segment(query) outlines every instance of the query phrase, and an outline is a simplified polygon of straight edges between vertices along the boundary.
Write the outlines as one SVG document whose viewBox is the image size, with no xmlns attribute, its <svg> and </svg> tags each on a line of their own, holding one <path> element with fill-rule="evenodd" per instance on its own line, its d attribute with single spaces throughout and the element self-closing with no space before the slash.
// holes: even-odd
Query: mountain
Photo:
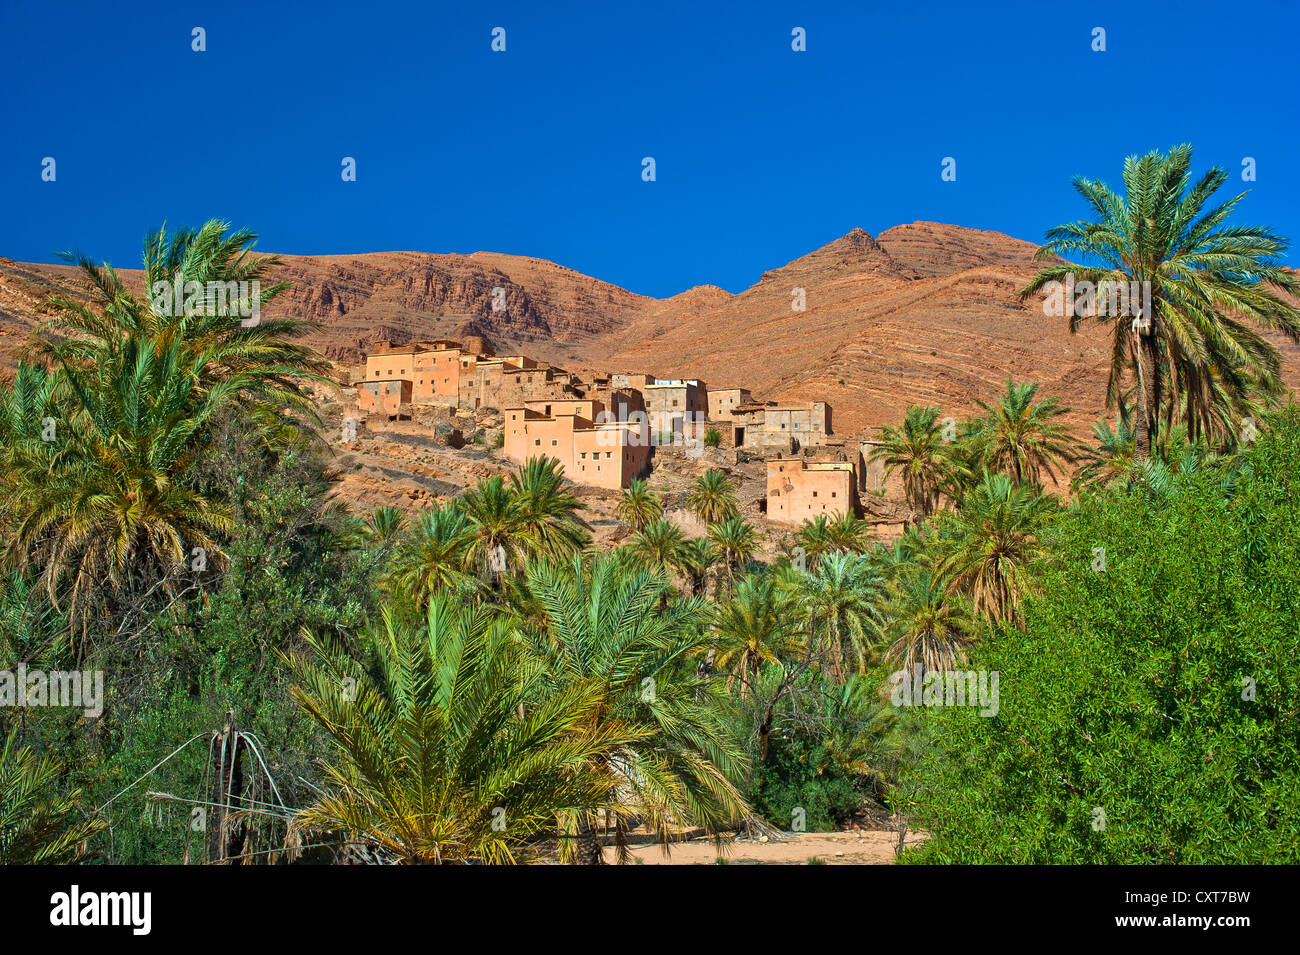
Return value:
<svg viewBox="0 0 1300 955">
<path fill-rule="evenodd" d="M 1033 259 L 1037 246 L 999 233 L 917 221 L 886 230 L 876 239 L 859 228 L 784 265 L 761 273 L 756 284 L 737 294 L 706 284 L 661 300 L 642 296 L 541 259 L 486 252 L 465 255 L 395 252 L 324 256 L 285 256 L 274 277 L 292 284 L 273 309 L 320 323 L 306 341 L 330 358 L 351 363 L 374 340 L 482 336 L 500 352 L 520 351 L 578 371 L 644 371 L 664 377 L 699 377 L 713 387 L 745 386 L 761 399 L 824 399 L 833 406 L 833 430 L 846 436 L 899 420 L 910 403 L 931 403 L 958 417 L 997 397 L 1008 378 L 1038 380 L 1044 394 L 1059 394 L 1072 409 L 1071 423 L 1083 430 L 1102 413 L 1109 356 L 1107 339 L 1098 327 L 1071 336 L 1063 319 L 1044 315 L 1040 302 L 1021 303 L 1017 294 L 1042 264 Z M 0 362 L 12 366 L 20 343 L 34 325 L 36 304 L 52 291 L 77 288 L 73 269 L 0 260 Z M 1284 352 L 1288 382 L 1300 382 L 1300 349 L 1270 335 Z M 496 288 L 503 289 L 505 309 L 493 310 Z M 139 285 L 139 272 L 125 272 L 128 282 Z"/>
</svg>

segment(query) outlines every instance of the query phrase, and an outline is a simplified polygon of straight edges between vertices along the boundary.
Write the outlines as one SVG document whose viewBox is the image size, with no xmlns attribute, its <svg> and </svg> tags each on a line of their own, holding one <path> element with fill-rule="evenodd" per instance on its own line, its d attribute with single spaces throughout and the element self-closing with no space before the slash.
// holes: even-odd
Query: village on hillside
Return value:
<svg viewBox="0 0 1300 955">
<path fill-rule="evenodd" d="M 886 503 L 883 465 L 869 460 L 876 441 L 834 434 L 831 407 L 826 401 L 782 402 L 758 400 L 743 386 L 712 387 L 700 379 L 659 379 L 648 373 L 577 374 L 523 354 L 497 355 L 481 337 L 467 336 L 463 340 L 374 341 L 357 366 L 343 366 L 338 406 L 328 406 L 337 420 L 345 496 L 369 504 L 394 503 L 394 494 L 410 505 L 445 500 L 482 476 L 542 456 L 556 459 L 597 516 L 617 498 L 615 493 L 641 478 L 662 492 L 683 493 L 689 482 L 709 468 L 722 470 L 736 482 L 745 517 L 761 524 L 796 526 L 822 515 L 830 520 L 847 513 L 866 518 L 886 537 L 901 527 L 905 516 Z M 693 518 L 686 510 L 668 508 L 669 518 L 691 530 Z"/>
</svg>

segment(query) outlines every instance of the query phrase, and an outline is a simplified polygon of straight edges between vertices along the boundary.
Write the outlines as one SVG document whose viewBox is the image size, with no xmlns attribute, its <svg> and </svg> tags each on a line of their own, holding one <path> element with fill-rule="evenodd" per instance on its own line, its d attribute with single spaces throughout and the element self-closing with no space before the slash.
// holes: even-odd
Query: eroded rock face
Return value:
<svg viewBox="0 0 1300 955">
<path fill-rule="evenodd" d="M 541 259 L 480 252 L 469 255 L 396 252 L 314 257 L 286 256 L 275 276 L 294 286 L 270 309 L 321 323 L 304 340 L 330 358 L 351 365 L 374 340 L 471 339 L 502 354 L 519 351 L 583 374 L 629 371 L 703 379 L 711 388 L 745 386 L 760 400 L 826 400 L 832 408 L 832 432 L 848 436 L 900 420 L 908 404 L 936 404 L 955 417 L 977 411 L 977 401 L 994 401 L 1008 378 L 1038 380 L 1044 394 L 1059 394 L 1072 409 L 1070 424 L 1085 430 L 1102 413 L 1109 358 L 1109 335 L 1099 327 L 1071 336 L 1064 319 L 1044 316 L 1040 301 L 1022 303 L 1017 295 L 1042 264 L 1034 261 L 1035 245 L 997 233 L 919 221 L 887 230 L 876 239 L 859 228 L 762 276 L 739 295 L 706 284 L 665 299 L 647 298 Z M 0 258 L 0 368 L 13 368 L 18 346 L 35 325 L 37 304 L 50 293 L 77 289 L 75 270 L 63 266 L 27 265 Z M 1284 355 L 1288 383 L 1300 383 L 1300 349 L 1270 334 Z M 493 309 L 496 288 L 503 289 L 505 309 Z M 140 282 L 139 272 L 123 272 L 128 284 Z M 457 422 L 470 441 L 472 427 Z"/>
</svg>

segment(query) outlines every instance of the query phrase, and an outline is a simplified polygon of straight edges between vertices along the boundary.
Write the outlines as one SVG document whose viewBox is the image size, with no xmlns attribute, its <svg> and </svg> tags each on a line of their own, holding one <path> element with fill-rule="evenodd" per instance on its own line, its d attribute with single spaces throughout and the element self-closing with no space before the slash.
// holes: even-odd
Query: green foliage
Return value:
<svg viewBox="0 0 1300 955">
<path fill-rule="evenodd" d="M 934 838 L 911 855 L 913 861 L 1051 863 L 1220 863 L 1300 861 L 1300 744 L 1296 735 L 1300 674 L 1295 638 L 1300 629 L 1300 486 L 1300 413 L 1292 406 L 1245 458 L 1245 472 L 1230 495 L 1209 468 L 1176 473 L 1161 495 L 1117 489 L 1087 499 L 1060 519 L 1048 540 L 1055 557 L 1038 564 L 1036 594 L 1026 601 L 1023 629 L 1002 629 L 975 650 L 971 666 L 1000 672 L 1000 708 L 994 719 L 964 707 L 931 710 L 935 742 L 917 771 L 921 784 L 907 809 Z"/>
</svg>

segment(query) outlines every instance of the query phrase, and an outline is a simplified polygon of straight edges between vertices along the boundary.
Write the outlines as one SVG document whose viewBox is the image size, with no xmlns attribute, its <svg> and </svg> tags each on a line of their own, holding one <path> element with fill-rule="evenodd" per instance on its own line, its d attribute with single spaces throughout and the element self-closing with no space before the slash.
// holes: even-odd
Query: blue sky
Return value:
<svg viewBox="0 0 1300 955">
<path fill-rule="evenodd" d="M 898 223 L 934 219 L 1040 241 L 1046 227 L 1084 214 L 1069 179 L 1079 173 L 1118 182 L 1123 156 L 1188 140 L 1197 147 L 1196 166 L 1225 165 L 1235 190 L 1251 188 L 1238 217 L 1300 239 L 1296 55 L 1300 5 L 1293 2 L 1031 3 L 544 3 L 11 3 L 0 16 L 0 87 L 6 91 L 5 134 L 0 150 L 0 256 L 47 263 L 72 246 L 123 267 L 138 265 L 142 237 L 150 228 L 223 218 L 260 232 L 262 250 L 311 255 L 409 249 L 437 252 L 497 251 L 543 257 L 641 293 L 665 296 L 705 282 L 740 291 L 760 275 L 859 226 L 874 234 Z M 806 28 L 807 52 L 791 51 L 791 29 Z M 1257 160 L 1257 182 L 1240 181 L 1245 156 Z M 194 26 L 206 29 L 206 53 L 190 50 Z M 344 156 L 356 158 L 357 181 L 340 179 Z M 1106 29 L 1106 53 L 1091 51 L 1092 29 Z M 957 161 L 957 181 L 941 181 L 941 160 Z M 506 52 L 492 52 L 492 29 L 506 29 Z M 656 182 L 641 181 L 645 156 L 656 159 Z M 46 156 L 56 160 L 56 181 L 41 181 Z"/>
</svg>

